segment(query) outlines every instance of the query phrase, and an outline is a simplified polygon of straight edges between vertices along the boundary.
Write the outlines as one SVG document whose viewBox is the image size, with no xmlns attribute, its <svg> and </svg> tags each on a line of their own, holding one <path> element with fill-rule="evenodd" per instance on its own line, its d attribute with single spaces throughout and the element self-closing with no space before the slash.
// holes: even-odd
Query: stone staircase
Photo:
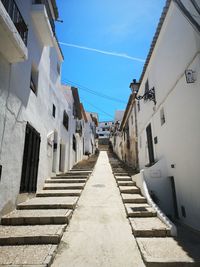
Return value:
<svg viewBox="0 0 200 267">
<path fill-rule="evenodd" d="M 190 257 L 189 253 L 182 247 L 176 239 L 171 236 L 171 232 L 168 226 L 158 217 L 155 209 L 147 203 L 147 199 L 141 194 L 140 190 L 130 176 L 135 174 L 134 170 L 127 166 L 122 162 L 112 153 L 108 152 L 109 159 L 117 185 L 119 189 L 125 209 L 133 234 L 136 239 L 139 248 L 145 265 L 151 267 L 160 266 L 175 267 L 200 266 L 200 261 Z"/>
<path fill-rule="evenodd" d="M 67 173 L 63 173 L 46 180 L 42 191 L 37 192 L 35 197 L 30 199 L 25 202 L 18 204 L 15 210 L 6 215 L 1 218 L 0 233 L 0 266 L 41 266 L 39 267 L 49 266 L 52 261 L 58 245 L 66 228 L 69 223 L 82 191 L 83 190 L 88 179 L 92 172 L 92 168 L 82 170 L 79 168 L 77 169 L 73 169 Z"/>
</svg>

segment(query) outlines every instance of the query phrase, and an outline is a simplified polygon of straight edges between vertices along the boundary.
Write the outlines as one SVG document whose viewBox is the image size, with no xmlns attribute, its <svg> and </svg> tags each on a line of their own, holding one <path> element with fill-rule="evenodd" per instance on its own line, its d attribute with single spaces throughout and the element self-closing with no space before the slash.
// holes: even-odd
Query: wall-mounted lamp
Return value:
<svg viewBox="0 0 200 267">
<path fill-rule="evenodd" d="M 133 78 L 133 82 L 132 82 L 129 87 L 131 88 L 132 92 L 135 96 L 136 99 L 140 101 L 140 100 L 144 99 L 147 100 L 155 102 L 153 103 L 156 104 L 155 92 L 155 88 L 154 87 L 150 89 L 149 89 L 146 91 L 145 92 L 143 96 L 139 96 L 141 95 L 137 96 L 137 94 L 139 89 L 140 83 L 137 83 L 135 78 L 134 80 Z"/>
<path fill-rule="evenodd" d="M 195 75 L 195 71 L 194 71 L 190 69 L 189 69 L 185 71 L 186 82 L 189 83 L 194 83 L 196 80 Z"/>
</svg>

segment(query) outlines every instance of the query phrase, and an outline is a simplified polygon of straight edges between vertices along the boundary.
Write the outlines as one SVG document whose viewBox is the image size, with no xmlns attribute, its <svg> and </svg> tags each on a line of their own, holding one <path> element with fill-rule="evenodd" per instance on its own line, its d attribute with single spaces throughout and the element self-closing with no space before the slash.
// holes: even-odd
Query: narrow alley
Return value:
<svg viewBox="0 0 200 267">
<path fill-rule="evenodd" d="M 199 99 L 200 94 L 200 0 L 129 0 L 73 1 L 51 0 L 0 0 L 0 267 L 171 267 L 200 267 L 200 141 Z"/>
<path fill-rule="evenodd" d="M 148 196 L 144 194 L 142 187 L 138 185 L 136 179 L 139 174 L 133 174 L 134 170 L 122 162 L 111 151 L 100 151 L 99 155 L 94 155 L 78 163 L 68 173 L 61 173 L 46 180 L 42 190 L 38 191 L 34 197 L 18 204 L 15 210 L 3 216 L 1 220 L 0 233 L 0 266 L 57 267 L 122 267 L 163 266 L 199 266 L 200 262 L 199 250 L 200 246 L 199 240 L 189 237 L 189 250 L 184 239 L 176 238 L 170 223 L 159 215 L 159 210 L 149 201 Z"/>
<path fill-rule="evenodd" d="M 95 167 L 94 171 L 89 180 L 78 203 L 78 207 L 75 211 L 69 226 L 63 236 L 59 249 L 52 266 L 55 267 L 61 266 L 78 267 L 106 267 L 110 266 L 115 267 L 131 267 L 135 266 L 140 267 L 144 266 L 140 253 L 135 240 L 132 235 L 130 226 L 127 219 L 122 201 L 111 169 L 106 151 L 101 151 Z"/>
</svg>

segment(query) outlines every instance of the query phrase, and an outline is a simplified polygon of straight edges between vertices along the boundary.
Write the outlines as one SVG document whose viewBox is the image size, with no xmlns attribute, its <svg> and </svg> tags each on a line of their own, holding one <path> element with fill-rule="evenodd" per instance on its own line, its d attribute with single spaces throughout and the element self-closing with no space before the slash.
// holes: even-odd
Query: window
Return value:
<svg viewBox="0 0 200 267">
<path fill-rule="evenodd" d="M 30 89 L 35 93 L 33 94 L 37 94 L 38 82 L 38 73 L 37 69 L 33 66 L 32 66 L 31 70 L 30 85 Z"/>
<path fill-rule="evenodd" d="M 165 117 L 164 108 L 161 108 L 160 112 L 160 116 L 161 126 L 166 122 Z"/>
<path fill-rule="evenodd" d="M 76 151 L 76 139 L 74 135 L 73 136 L 73 142 L 72 147 L 73 145 L 73 150 Z"/>
<path fill-rule="evenodd" d="M 137 101 L 137 105 L 138 113 L 140 110 L 140 103 L 141 102 Z"/>
<path fill-rule="evenodd" d="M 133 126 L 133 115 L 131 115 L 131 122 Z"/>
<path fill-rule="evenodd" d="M 60 63 L 57 63 L 57 71 L 59 75 L 60 73 Z"/>
<path fill-rule="evenodd" d="M 144 100 L 147 100 L 148 99 L 147 94 L 149 90 L 149 85 L 148 78 L 145 84 L 145 93 Z"/>
<path fill-rule="evenodd" d="M 63 113 L 63 125 L 66 129 L 67 130 L 68 130 L 69 118 L 68 114 L 67 114 L 65 110 Z"/>
<path fill-rule="evenodd" d="M 52 111 L 52 115 L 55 119 L 56 109 L 56 108 L 54 104 L 53 103 Z"/>
<path fill-rule="evenodd" d="M 153 146 L 152 133 L 151 124 L 149 124 L 146 129 L 147 141 L 148 147 L 149 161 L 149 165 L 151 165 L 155 162 L 154 155 L 154 150 Z"/>
</svg>

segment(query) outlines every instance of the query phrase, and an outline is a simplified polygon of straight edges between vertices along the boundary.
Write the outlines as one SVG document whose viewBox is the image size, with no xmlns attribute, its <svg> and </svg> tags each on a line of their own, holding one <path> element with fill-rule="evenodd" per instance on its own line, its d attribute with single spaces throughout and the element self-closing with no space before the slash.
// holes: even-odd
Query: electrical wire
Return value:
<svg viewBox="0 0 200 267">
<path fill-rule="evenodd" d="M 96 109 L 100 111 L 104 114 L 112 118 L 113 120 L 113 116 L 110 114 L 106 112 L 100 108 L 93 104 L 89 102 L 83 97 L 80 98 L 84 100 L 84 102 L 85 102 L 90 105 Z"/>
<path fill-rule="evenodd" d="M 91 89 L 76 82 L 66 79 L 64 79 L 64 82 L 69 83 L 72 85 L 78 86 L 78 89 L 85 91 L 92 94 L 103 98 L 109 100 L 114 101 L 120 103 L 126 104 L 126 101 L 121 100 L 117 98 L 111 97 L 107 95 L 101 93 L 97 91 Z"/>
</svg>

